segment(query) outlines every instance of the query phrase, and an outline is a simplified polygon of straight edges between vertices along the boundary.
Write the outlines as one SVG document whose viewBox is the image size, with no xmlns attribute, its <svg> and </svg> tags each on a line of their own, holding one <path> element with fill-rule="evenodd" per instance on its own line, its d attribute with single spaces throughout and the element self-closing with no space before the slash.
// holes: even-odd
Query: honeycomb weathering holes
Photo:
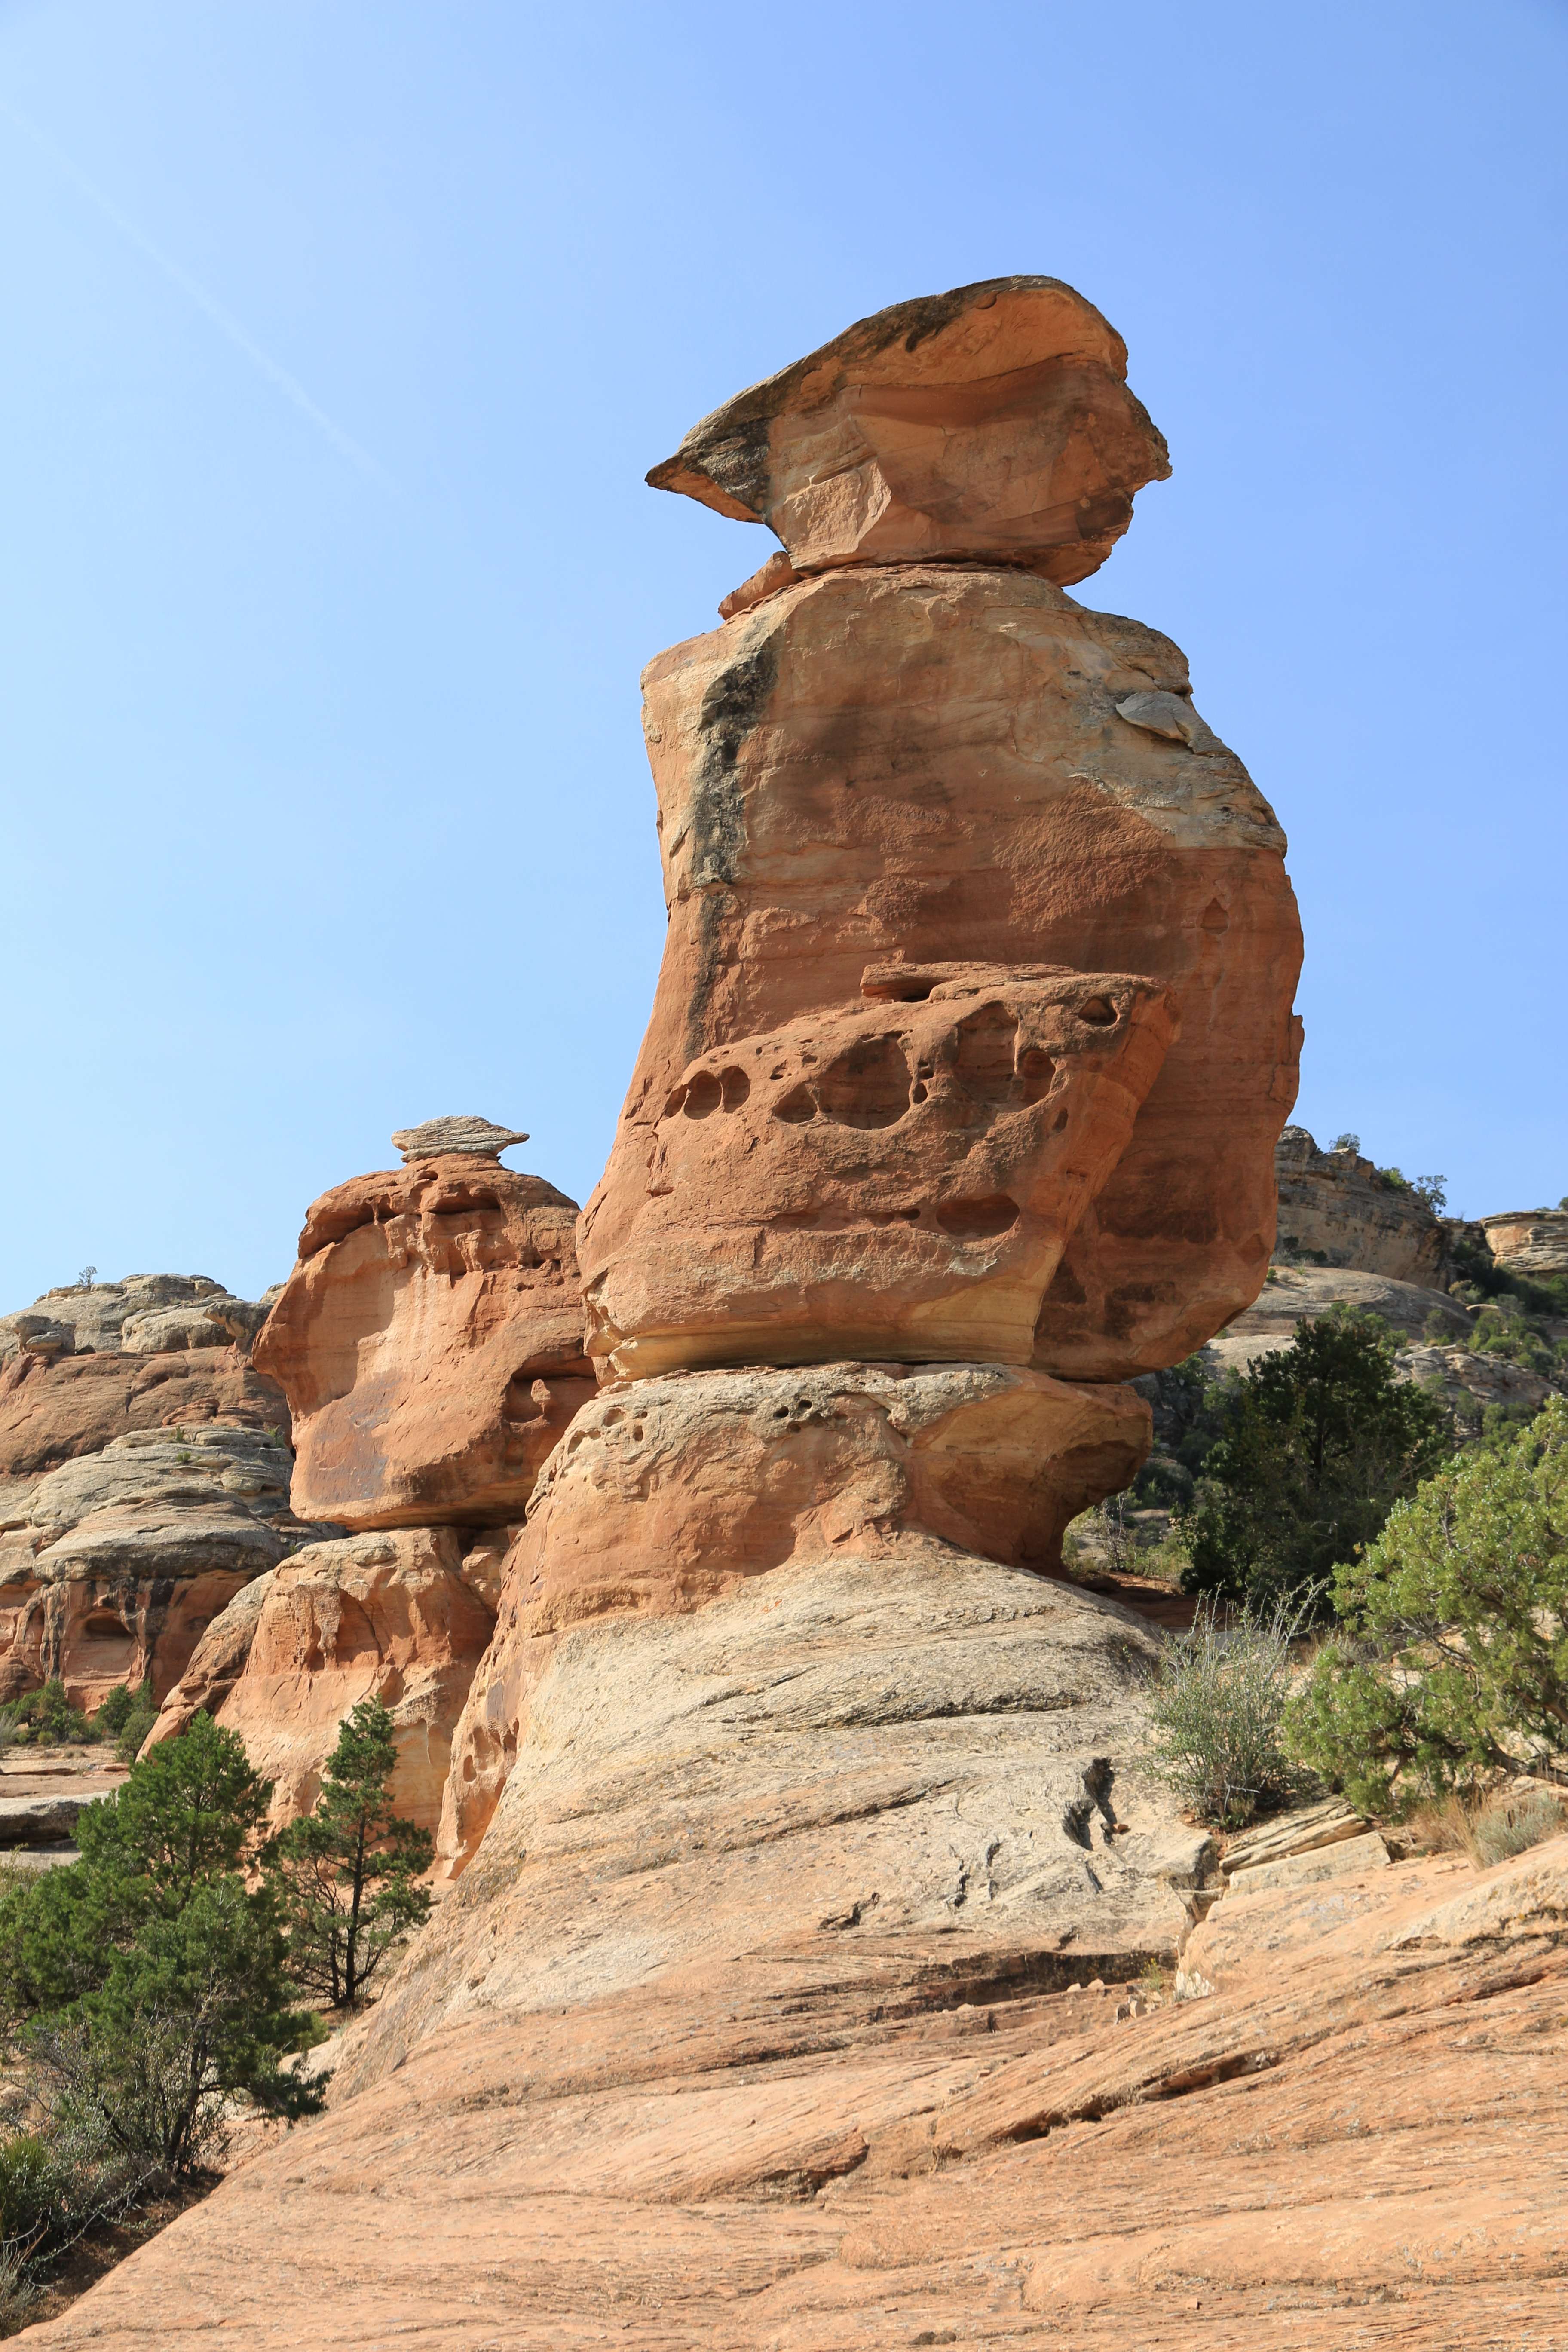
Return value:
<svg viewBox="0 0 1568 2352">
<path fill-rule="evenodd" d="M 885 1034 L 856 1042 L 835 1057 L 816 1080 L 816 1099 L 824 1116 L 839 1124 L 864 1129 L 893 1126 L 910 1108 L 910 1075 L 902 1046 L 895 1035 Z"/>
</svg>

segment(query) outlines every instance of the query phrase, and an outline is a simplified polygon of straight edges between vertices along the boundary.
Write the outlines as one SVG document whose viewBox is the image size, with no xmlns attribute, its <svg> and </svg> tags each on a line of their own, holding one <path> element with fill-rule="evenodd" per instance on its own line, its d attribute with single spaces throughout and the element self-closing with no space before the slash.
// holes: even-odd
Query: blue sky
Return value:
<svg viewBox="0 0 1568 2352">
<path fill-rule="evenodd" d="M 641 484 L 700 413 L 886 302 L 1011 270 L 1063 276 L 1114 320 L 1175 466 L 1081 599 L 1163 628 L 1189 652 L 1200 709 L 1247 761 L 1286 824 L 1308 939 L 1301 1121 L 1415 1172 L 1441 1170 L 1464 1213 L 1556 1202 L 1568 1189 L 1563 1051 L 1565 8 L 1542 5 L 1057 5 L 535 7 L 519 0 L 48 0 L 0 6 L 0 618 L 5 1053 L 0 1307 L 79 1269 L 205 1271 L 249 1294 L 287 1271 L 304 1205 L 330 1183 L 388 1162 L 394 1127 L 468 1108 L 531 1131 L 512 1159 L 584 1197 L 602 1163 L 652 992 L 663 920 L 636 680 L 652 653 L 698 630 L 772 541 Z"/>
</svg>

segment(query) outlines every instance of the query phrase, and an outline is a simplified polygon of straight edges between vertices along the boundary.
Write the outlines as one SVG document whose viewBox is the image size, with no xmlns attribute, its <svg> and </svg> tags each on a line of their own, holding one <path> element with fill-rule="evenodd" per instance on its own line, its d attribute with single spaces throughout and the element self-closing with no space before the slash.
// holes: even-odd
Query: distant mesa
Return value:
<svg viewBox="0 0 1568 2352">
<path fill-rule="evenodd" d="M 411 1129 L 395 1132 L 391 1139 L 406 1166 L 423 1159 L 453 1154 L 465 1154 L 495 1160 L 506 1148 L 529 1140 L 527 1133 L 507 1129 L 476 1115 L 453 1115 L 432 1119 Z"/>
<path fill-rule="evenodd" d="M 1136 491 L 1171 473 L 1165 441 L 1126 383 L 1127 348 L 1098 310 L 1068 284 L 1041 275 L 989 280 L 882 310 L 705 417 L 647 478 L 652 486 L 688 495 L 727 517 L 769 524 L 789 552 L 758 594 L 800 572 L 844 564 L 970 559 L 1021 564 L 1066 587 L 1096 572 L 1129 525 Z"/>
</svg>

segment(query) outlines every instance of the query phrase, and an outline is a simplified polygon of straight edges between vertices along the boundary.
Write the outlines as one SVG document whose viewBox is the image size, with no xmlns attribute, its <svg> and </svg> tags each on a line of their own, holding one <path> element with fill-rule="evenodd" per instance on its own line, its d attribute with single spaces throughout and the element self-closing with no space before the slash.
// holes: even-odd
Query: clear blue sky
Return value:
<svg viewBox="0 0 1568 2352">
<path fill-rule="evenodd" d="M 642 485 L 643 472 L 718 400 L 891 300 L 1007 271 L 1048 271 L 1085 290 L 1127 337 L 1132 382 L 1171 441 L 1174 478 L 1142 493 L 1131 536 L 1079 595 L 1167 630 L 1190 653 L 1200 709 L 1243 755 L 1286 824 L 1308 939 L 1303 1122 L 1415 1171 L 1445 1171 L 1459 1210 L 1536 1205 L 1568 1192 L 1563 1038 L 1564 133 L 1568 10 L 1522 0 L 1326 0 L 1312 8 L 799 0 L 786 11 L 709 5 L 545 9 L 521 0 L 52 0 L 0 7 L 0 628 L 5 1067 L 0 1308 L 97 1266 L 206 1272 L 248 1294 L 286 1272 L 304 1205 L 331 1182 L 388 1163 L 395 1126 L 468 1108 L 531 1130 L 513 1159 L 584 1197 L 601 1166 L 651 994 L 663 922 L 636 679 L 646 658 L 697 629 L 772 541 Z"/>
</svg>

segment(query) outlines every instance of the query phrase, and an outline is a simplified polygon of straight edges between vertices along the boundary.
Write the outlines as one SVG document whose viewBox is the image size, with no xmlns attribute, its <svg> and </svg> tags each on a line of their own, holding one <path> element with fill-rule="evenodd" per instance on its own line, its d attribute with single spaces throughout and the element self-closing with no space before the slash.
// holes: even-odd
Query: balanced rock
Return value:
<svg viewBox="0 0 1568 2352">
<path fill-rule="evenodd" d="M 293 1503 L 300 1515 L 357 1529 L 406 1526 L 500 1524 L 521 1517 L 540 1465 L 591 1390 L 574 1245 L 575 1204 L 540 1178 L 510 1171 L 473 1145 L 339 1185 L 313 1203 L 300 1238 L 299 1259 L 257 1343 L 256 1360 L 289 1397 L 297 1451 Z"/>
<path fill-rule="evenodd" d="M 457 1737 L 439 1843 L 447 1868 L 460 1870 L 475 1852 L 514 1762 L 532 1690 L 563 1627 L 620 1612 L 687 1614 L 793 1562 L 817 1558 L 889 1563 L 910 1554 L 947 1564 L 958 1580 L 982 1559 L 1036 1570 L 1060 1569 L 1062 1529 L 1080 1509 L 1130 1482 L 1149 1449 L 1150 1408 L 1125 1387 L 1069 1385 L 1038 1374 L 996 1366 L 831 1364 L 805 1369 L 679 1374 L 607 1389 L 583 1410 L 544 1470 L 524 1528 L 508 1557 L 495 1639 L 477 1674 Z"/>
<path fill-rule="evenodd" d="M 1133 494 L 1170 471 L 1164 441 L 1126 384 L 1127 349 L 1107 320 L 1070 287 L 1052 278 L 1015 276 L 896 305 L 858 323 L 821 349 L 730 401 L 692 429 L 675 456 L 648 473 L 650 485 L 688 494 L 724 515 L 768 524 L 784 542 L 794 571 L 855 562 L 980 556 L 1036 565 L 1047 578 L 1068 585 L 1096 571 L 1130 523 Z"/>
<path fill-rule="evenodd" d="M 497 1159 L 503 1150 L 529 1139 L 525 1132 L 507 1129 L 476 1115 L 453 1115 L 429 1120 L 415 1128 L 395 1133 L 391 1139 L 407 1165 L 421 1160 L 463 1153 L 484 1159 Z"/>
<path fill-rule="evenodd" d="M 392 1714 L 398 1755 L 390 1788 L 395 1811 L 433 1831 L 437 1822 L 455 1727 L 476 1664 L 490 1638 L 494 1614 L 462 1571 L 462 1543 L 450 1528 L 419 1528 L 376 1533 L 308 1546 L 239 1594 L 208 1629 L 180 1682 L 165 1700 L 151 1738 L 153 1742 L 183 1732 L 199 1707 L 241 1738 L 252 1764 L 274 1783 L 272 1822 L 278 1828 L 311 1805 L 343 1717 L 362 1698 L 378 1697 Z"/>
<path fill-rule="evenodd" d="M 1185 662 L 1170 641 L 1131 622 L 1083 610 L 1046 580 L 1006 569 L 895 565 L 827 572 L 791 583 L 722 628 L 664 654 L 645 673 L 646 729 L 658 793 L 669 928 L 654 1008 L 608 1165 L 578 1229 L 592 1353 L 616 1374 L 735 1360 L 726 1324 L 765 1323 L 768 1356 L 970 1356 L 1018 1362 L 1073 1379 L 1120 1380 L 1184 1358 L 1257 1296 L 1275 1234 L 1274 1145 L 1294 1096 L 1300 1027 L 1290 1012 L 1301 943 L 1279 826 L 1240 762 L 1193 713 Z M 1131 1055 L 1117 1074 L 1123 1102 L 1079 1155 L 1076 1132 L 1088 1060 L 1041 1045 L 1028 985 L 1043 967 L 1079 978 L 1080 1005 L 1113 985 L 1173 1037 L 1158 1066 Z M 785 1128 L 809 1097 L 813 1115 L 733 1189 L 734 1138 Z M 920 1058 L 939 1055 L 954 1082 L 941 1119 L 918 1099 Z M 962 1012 L 934 996 L 952 966 L 984 969 Z M 827 1100 L 782 1082 L 795 1051 L 831 1082 Z M 907 982 L 873 982 L 897 1018 L 868 1006 L 868 967 L 905 967 Z M 990 1285 L 1001 1312 L 968 1318 L 966 1298 Z M 923 1293 L 881 1286 L 915 1260 Z M 961 1051 L 954 1033 L 974 1016 L 986 1040 Z M 1016 1190 L 996 1172 L 999 1151 L 1021 1171 Z M 1186 713 L 1186 733 L 1163 726 L 1167 704 Z M 1065 1109 L 1066 1142 L 1040 1150 Z M 944 1234 L 943 1215 L 979 1228 Z M 916 1237 L 889 1244 L 889 1219 Z"/>
</svg>

